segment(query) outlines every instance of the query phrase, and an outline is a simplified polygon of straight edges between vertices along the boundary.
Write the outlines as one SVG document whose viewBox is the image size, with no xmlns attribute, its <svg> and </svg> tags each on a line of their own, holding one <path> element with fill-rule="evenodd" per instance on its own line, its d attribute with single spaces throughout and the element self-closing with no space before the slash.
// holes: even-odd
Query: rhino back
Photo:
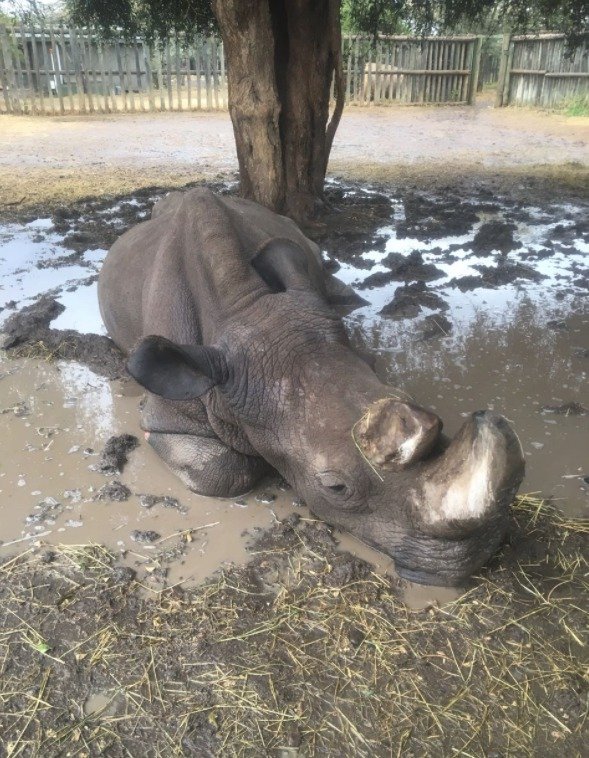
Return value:
<svg viewBox="0 0 589 758">
<path fill-rule="evenodd" d="M 143 335 L 158 334 L 181 344 L 200 344 L 203 336 L 214 337 L 220 299 L 230 296 L 232 288 L 260 286 L 257 275 L 250 262 L 265 242 L 276 237 L 291 239 L 303 249 L 307 257 L 310 275 L 316 290 L 322 291 L 323 272 L 319 250 L 315 244 L 308 240 L 292 221 L 248 200 L 217 196 L 208 189 L 198 188 L 184 192 L 172 192 L 154 206 L 151 219 L 136 226 L 120 237 L 108 253 L 99 280 L 99 301 L 105 326 L 117 345 L 128 352 Z"/>
</svg>

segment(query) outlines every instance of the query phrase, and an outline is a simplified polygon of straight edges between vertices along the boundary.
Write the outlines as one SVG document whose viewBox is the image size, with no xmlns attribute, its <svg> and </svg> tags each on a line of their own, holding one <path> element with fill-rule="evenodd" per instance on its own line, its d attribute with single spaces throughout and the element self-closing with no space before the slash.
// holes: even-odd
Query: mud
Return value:
<svg viewBox="0 0 589 758">
<path fill-rule="evenodd" d="M 108 439 L 100 455 L 100 461 L 96 464 L 92 464 L 89 468 L 104 475 L 109 476 L 121 474 L 128 461 L 128 455 L 139 446 L 139 441 L 136 436 L 129 434 L 121 434 L 123 435 L 113 436 Z"/>
<path fill-rule="evenodd" d="M 500 252 L 505 254 L 516 248 L 516 244 L 513 234 L 517 227 L 512 223 L 508 224 L 501 221 L 492 221 L 482 225 L 475 236 L 472 242 L 471 249 L 478 255 L 488 255 L 494 252 Z"/>
<path fill-rule="evenodd" d="M 420 314 L 423 309 L 447 309 L 448 306 L 444 299 L 427 288 L 424 282 L 419 281 L 397 289 L 392 300 L 379 311 L 379 315 L 389 318 L 400 319 L 412 318 Z"/>
<path fill-rule="evenodd" d="M 3 348 L 16 356 L 33 357 L 50 357 L 54 359 L 72 359 L 84 364 L 103 376 L 113 379 L 125 377 L 124 356 L 107 336 L 94 334 L 83 334 L 71 329 L 52 329 L 49 324 L 65 311 L 65 307 L 50 296 L 42 296 L 39 300 L 11 316 L 1 328 L 0 344 Z M 96 278 L 89 283 L 85 282 L 85 286 L 95 286 Z M 94 290 L 91 296 L 95 297 Z"/>
</svg>

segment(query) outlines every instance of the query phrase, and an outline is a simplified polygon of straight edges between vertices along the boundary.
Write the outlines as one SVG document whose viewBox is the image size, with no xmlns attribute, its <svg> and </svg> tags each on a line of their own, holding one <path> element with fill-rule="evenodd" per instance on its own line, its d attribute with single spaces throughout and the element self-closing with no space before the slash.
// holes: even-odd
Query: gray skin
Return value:
<svg viewBox="0 0 589 758">
<path fill-rule="evenodd" d="M 142 426 L 155 450 L 192 491 L 227 498 L 247 491 L 272 468 L 276 469 L 319 516 L 393 557 L 400 575 L 418 582 L 442 585 L 461 584 L 490 558 L 505 537 L 510 506 L 524 473 L 523 455 L 518 439 L 503 417 L 488 411 L 473 413 L 450 443 L 441 434 L 442 423 L 435 414 L 415 404 L 405 393 L 382 383 L 365 360 L 352 349 L 332 303 L 341 304 L 350 293 L 323 269 L 318 248 L 291 221 L 247 200 L 216 196 L 204 188 L 172 194 L 156 204 L 151 219 L 126 232 L 110 250 L 99 278 L 99 301 L 104 322 L 115 343 L 129 354 L 128 370 L 148 391 L 142 410 Z"/>
</svg>

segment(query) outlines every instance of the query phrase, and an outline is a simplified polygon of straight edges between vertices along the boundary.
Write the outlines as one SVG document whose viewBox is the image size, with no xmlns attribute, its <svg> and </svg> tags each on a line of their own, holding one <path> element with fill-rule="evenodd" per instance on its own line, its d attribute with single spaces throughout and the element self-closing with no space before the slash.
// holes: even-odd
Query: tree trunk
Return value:
<svg viewBox="0 0 589 758">
<path fill-rule="evenodd" d="M 343 108 L 344 88 L 341 52 L 340 0 L 212 0 L 224 43 L 228 65 L 229 108 L 235 135 L 239 165 L 242 195 L 302 222 L 312 217 L 323 196 L 324 181 L 330 150 Z M 332 80 L 336 103 L 330 120 L 329 108 Z"/>
</svg>

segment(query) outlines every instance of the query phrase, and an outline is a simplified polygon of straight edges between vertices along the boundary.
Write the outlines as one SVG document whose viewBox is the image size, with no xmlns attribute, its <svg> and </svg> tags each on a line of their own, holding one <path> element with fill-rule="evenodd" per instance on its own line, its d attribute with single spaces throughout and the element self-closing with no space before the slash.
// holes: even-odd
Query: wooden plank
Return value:
<svg viewBox="0 0 589 758">
<path fill-rule="evenodd" d="M 197 106 L 200 111 L 202 108 L 202 96 L 201 87 L 202 83 L 201 79 L 202 73 L 202 38 L 197 34 L 195 49 L 195 63 L 197 78 Z"/>
<path fill-rule="evenodd" d="M 383 100 L 383 92 L 385 89 L 385 82 L 386 70 L 382 70 L 384 61 L 383 58 L 383 52 L 382 43 L 378 40 L 375 50 L 375 85 L 374 100 L 375 104 L 380 105 Z"/>
<path fill-rule="evenodd" d="M 19 31 L 23 52 L 27 82 L 25 95 L 30 104 L 31 111 L 35 116 L 38 112 L 37 101 L 33 84 L 32 68 L 31 67 L 28 51 L 28 44 L 23 24 L 20 22 L 19 27 Z"/>
<path fill-rule="evenodd" d="M 476 98 L 477 86 L 480 67 L 482 44 L 482 37 L 478 36 L 473 44 L 472 69 L 469 84 L 469 88 L 468 101 L 470 105 L 474 105 Z"/>
<path fill-rule="evenodd" d="M 460 91 L 459 102 L 463 103 L 467 101 L 468 81 L 468 77 L 462 77 L 460 84 Z M 469 48 L 469 42 L 461 42 L 461 68 L 466 67 L 466 63 L 468 58 Z"/>
<path fill-rule="evenodd" d="M 372 83 L 373 55 L 373 49 L 372 44 L 369 44 L 367 55 L 364 61 L 363 91 L 363 104 L 369 105 L 373 105 Z M 370 72 L 370 76 L 366 77 L 366 71 Z"/>
<path fill-rule="evenodd" d="M 511 34 L 505 34 L 503 35 L 499 69 L 497 90 L 495 102 L 495 107 L 501 107 L 508 104 L 503 102 L 503 94 L 505 87 L 505 81 L 507 73 L 507 64 L 510 46 L 511 46 Z"/>
<path fill-rule="evenodd" d="M 75 109 L 70 77 L 71 75 L 71 67 L 69 62 L 65 37 L 65 31 L 63 25 L 60 25 L 59 31 L 60 35 L 62 63 L 62 68 L 64 72 L 69 108 L 69 112 L 73 113 Z M 69 57 L 71 58 L 71 53 Z"/>
<path fill-rule="evenodd" d="M 222 40 L 220 42 L 220 53 L 221 75 L 223 98 L 221 103 L 222 107 L 227 108 L 228 104 L 227 91 L 228 93 L 226 74 L 225 67 L 225 63 L 224 44 Z M 332 81 L 332 100 L 336 99 L 335 98 L 335 94 L 333 94 L 335 86 L 335 74 Z"/>
<path fill-rule="evenodd" d="M 90 113 L 94 113 L 95 109 L 94 104 L 94 98 L 92 90 L 92 78 L 91 55 L 89 45 L 89 41 L 86 32 L 83 30 L 77 30 L 77 40 L 79 48 L 80 58 L 81 72 L 83 83 L 84 92 L 87 98 L 88 106 Z"/>
<path fill-rule="evenodd" d="M 166 111 L 165 100 L 164 85 L 162 65 L 162 57 L 163 53 L 162 46 L 162 42 L 158 40 L 153 50 L 155 63 L 156 63 L 156 71 L 159 93 L 160 111 Z"/>
<path fill-rule="evenodd" d="M 204 54 L 204 64 L 205 78 L 207 110 L 211 110 L 212 106 L 211 76 L 210 59 L 210 48 L 209 39 L 207 38 L 204 42 L 203 52 Z"/>
<path fill-rule="evenodd" d="M 84 34 L 85 62 L 85 67 L 88 91 L 91 102 L 91 112 L 93 110 L 104 112 L 104 109 L 100 101 L 99 90 L 98 52 L 96 43 L 92 35 L 92 29 L 88 28 Z"/>
<path fill-rule="evenodd" d="M 186 53 L 186 77 L 187 99 L 187 106 L 189 111 L 193 111 L 192 104 L 192 95 L 191 56 L 191 48 L 188 43 L 186 36 L 184 38 L 184 44 Z"/>
<path fill-rule="evenodd" d="M 214 90 L 214 99 L 215 107 L 218 111 L 219 107 L 219 88 L 218 65 L 218 49 L 217 42 L 215 38 L 211 38 L 212 48 L 211 46 L 212 56 L 211 54 L 212 60 L 213 86 Z"/>
<path fill-rule="evenodd" d="M 440 103 L 447 103 L 447 94 L 448 74 L 441 74 L 440 77 L 441 82 L 440 95 Z M 442 50 L 440 66 L 441 70 L 447 71 L 449 67 L 446 59 L 448 50 L 448 43 L 445 41 L 441 42 L 441 46 Z"/>
<path fill-rule="evenodd" d="M 13 108 L 10 96 L 10 89 L 8 72 L 9 72 L 11 64 L 11 56 L 8 55 L 8 48 L 4 41 L 5 37 L 5 29 L 4 25 L 0 25 L 0 50 L 2 57 L 2 65 L 0 65 L 0 82 L 2 85 L 3 97 L 5 104 L 5 113 L 13 113 Z"/>
<path fill-rule="evenodd" d="M 116 90 L 115 81 L 116 71 L 114 67 L 116 64 L 116 48 L 113 41 L 109 40 L 107 44 L 104 46 L 105 62 L 111 106 L 112 112 L 119 112 L 119 102 L 116 95 Z"/>
<path fill-rule="evenodd" d="M 84 88 L 85 88 L 81 70 L 81 62 L 78 44 L 78 30 L 72 27 L 70 30 L 70 45 L 75 76 L 77 93 L 78 108 L 79 112 L 84 113 L 86 112 L 86 104 Z"/>
<path fill-rule="evenodd" d="M 153 78 L 151 67 L 151 60 L 152 54 L 151 47 L 146 42 L 142 42 L 142 48 L 146 74 L 146 78 L 148 90 L 148 107 L 151 112 L 156 110 L 154 93 Z"/>
<path fill-rule="evenodd" d="M 346 71 L 345 94 L 345 103 L 349 104 L 351 100 L 351 89 L 352 79 L 351 75 L 352 53 L 352 48 L 348 37 L 345 37 L 348 43 L 346 47 L 344 39 L 341 44 L 344 45 L 345 53 L 347 57 L 342 59 L 346 61 Z"/>
<path fill-rule="evenodd" d="M 353 100 L 356 101 L 359 99 L 359 94 L 361 91 L 361 82 L 359 82 L 359 70 L 360 66 L 359 59 L 359 43 L 360 37 L 357 35 L 354 40 L 354 49 L 353 72 L 354 92 L 353 96 Z"/>
<path fill-rule="evenodd" d="M 119 79 L 119 86 L 124 113 L 128 110 L 127 98 L 125 76 L 124 74 L 123 63 L 120 46 L 120 41 L 117 39 L 114 40 L 115 53 Z"/>
<path fill-rule="evenodd" d="M 511 75 L 526 76 L 537 76 L 542 75 L 542 76 L 563 78 L 572 77 L 589 77 L 589 72 L 573 71 L 575 72 L 555 71 L 550 71 L 546 69 L 535 70 L 527 69 L 511 69 Z"/>
<path fill-rule="evenodd" d="M 143 88 L 141 63 L 137 41 L 135 37 L 133 47 L 135 62 L 135 67 L 136 69 L 135 74 L 137 85 L 139 105 L 140 112 L 145 112 L 145 104 L 143 92 Z"/>
<path fill-rule="evenodd" d="M 133 83 L 132 67 L 130 63 L 129 54 L 129 47 L 125 39 L 123 42 L 123 62 L 126 86 L 131 113 L 136 113 L 136 104 Z"/>
<path fill-rule="evenodd" d="M 174 110 L 173 97 L 171 67 L 170 38 L 167 38 L 165 43 L 166 79 L 167 87 L 168 105 L 170 111 Z"/>
<path fill-rule="evenodd" d="M 14 71 L 16 84 L 19 95 L 19 101 L 22 114 L 29 112 L 30 108 L 26 94 L 24 83 L 20 57 L 19 44 L 16 35 L 14 26 L 11 26 L 9 44 L 13 52 L 14 64 Z"/>
<path fill-rule="evenodd" d="M 62 65 L 61 58 L 58 47 L 57 39 L 52 24 L 49 28 L 50 39 L 51 45 L 55 83 L 59 105 L 59 110 L 61 115 L 65 115 L 65 107 L 61 82 L 62 74 Z"/>
<path fill-rule="evenodd" d="M 503 105 L 509 105 L 509 93 L 511 72 L 513 60 L 514 50 L 514 45 L 512 44 L 509 48 L 507 59 L 505 75 L 504 79 L 502 97 L 502 101 Z"/>
<path fill-rule="evenodd" d="M 98 64 L 100 68 L 102 103 L 102 111 L 106 113 L 111 113 L 108 78 L 106 68 L 105 61 L 103 40 L 98 30 L 94 28 L 94 36 L 98 60 Z"/>
<path fill-rule="evenodd" d="M 35 29 L 31 26 L 29 28 L 29 33 L 31 41 L 31 45 L 34 73 L 35 71 L 35 87 L 39 97 L 40 109 L 41 114 L 45 114 L 45 102 L 44 91 L 41 82 L 39 59 L 39 55 L 37 45 Z"/>
<path fill-rule="evenodd" d="M 174 62 L 176 73 L 176 84 L 178 104 L 177 110 L 181 111 L 183 110 L 182 95 L 182 91 L 181 86 L 182 78 L 181 63 L 179 49 L 179 43 L 178 36 L 179 35 L 175 34 L 174 39 L 175 48 L 174 55 Z"/>
<path fill-rule="evenodd" d="M 589 77 L 589 72 L 582 72 L 545 72 L 545 78 L 567 79 L 572 79 L 576 78 L 583 79 Z"/>
</svg>

